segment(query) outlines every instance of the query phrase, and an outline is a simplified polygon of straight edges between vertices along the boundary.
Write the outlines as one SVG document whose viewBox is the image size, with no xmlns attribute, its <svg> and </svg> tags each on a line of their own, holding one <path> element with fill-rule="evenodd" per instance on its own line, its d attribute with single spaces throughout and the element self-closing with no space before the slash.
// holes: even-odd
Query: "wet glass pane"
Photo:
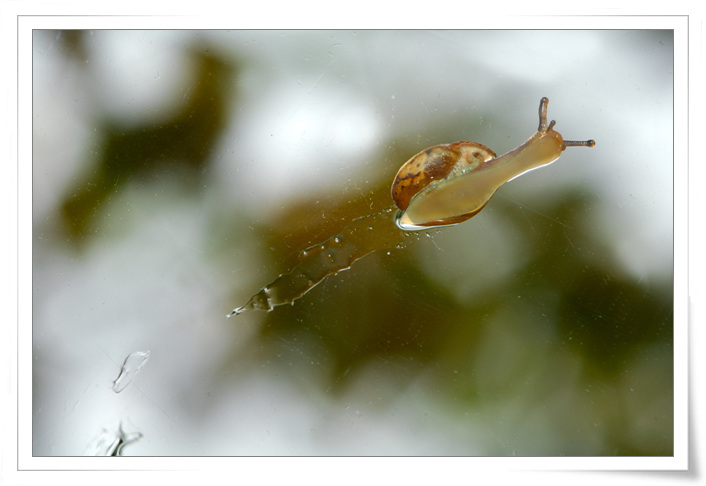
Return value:
<svg viewBox="0 0 706 486">
<path fill-rule="evenodd" d="M 669 31 L 36 31 L 33 36 L 33 452 L 36 456 L 107 455 L 293 455 L 668 456 L 673 454 L 673 34 Z M 478 142 L 499 155 L 515 149 L 537 131 L 537 109 L 543 96 L 549 97 L 548 117 L 567 140 L 596 140 L 594 148 L 569 147 L 557 161 L 504 184 L 472 219 L 452 226 L 405 232 L 395 226 L 391 185 L 400 165 L 425 148 L 462 141 Z M 274 290 L 287 294 L 279 306 L 229 315 L 281 275 L 292 277 Z M 302 261 L 316 263 L 290 275 Z"/>
</svg>

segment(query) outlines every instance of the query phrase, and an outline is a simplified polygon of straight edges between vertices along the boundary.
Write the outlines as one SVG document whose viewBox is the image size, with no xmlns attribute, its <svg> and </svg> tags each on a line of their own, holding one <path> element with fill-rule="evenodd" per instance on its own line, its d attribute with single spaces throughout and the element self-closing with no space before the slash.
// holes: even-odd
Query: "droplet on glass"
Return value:
<svg viewBox="0 0 706 486">
<path fill-rule="evenodd" d="M 123 364 L 119 375 L 113 383 L 113 390 L 115 393 L 119 393 L 125 389 L 133 380 L 147 361 L 150 355 L 150 350 L 146 351 L 137 351 L 130 354 L 125 360 Z"/>
<path fill-rule="evenodd" d="M 118 430 L 109 430 L 104 428 L 99 436 L 89 444 L 84 455 L 89 456 L 120 456 L 124 447 L 138 440 L 144 436 L 139 432 L 131 432 L 127 433 L 123 430 L 122 421 L 118 426 Z"/>
</svg>

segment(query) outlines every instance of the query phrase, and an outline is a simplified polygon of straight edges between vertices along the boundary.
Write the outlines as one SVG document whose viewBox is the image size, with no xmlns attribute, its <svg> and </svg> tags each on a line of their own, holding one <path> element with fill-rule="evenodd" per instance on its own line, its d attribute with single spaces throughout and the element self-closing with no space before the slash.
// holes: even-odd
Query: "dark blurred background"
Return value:
<svg viewBox="0 0 706 486">
<path fill-rule="evenodd" d="M 122 428 L 144 434 L 122 452 L 130 455 L 673 455 L 672 33 L 663 31 L 127 31 L 35 31 L 33 53 L 33 291 L 33 446 L 35 455 L 82 455 L 102 432 Z M 320 284 L 295 304 L 225 320 L 225 315 L 295 263 L 300 250 L 334 235 L 351 220 L 390 206 L 389 186 L 399 166 L 413 154 L 435 144 L 469 140 L 487 145 L 499 154 L 514 148 L 535 132 L 540 97 L 549 96 L 549 116 L 566 139 L 596 139 L 596 149 L 568 149 L 557 163 L 505 185 L 478 216 L 458 226 L 409 239 L 404 248 L 379 251 Z M 150 350 L 150 359 L 126 391 L 116 394 L 110 388 L 127 354 Z M 553 45 L 552 56 L 537 54 Z"/>
</svg>

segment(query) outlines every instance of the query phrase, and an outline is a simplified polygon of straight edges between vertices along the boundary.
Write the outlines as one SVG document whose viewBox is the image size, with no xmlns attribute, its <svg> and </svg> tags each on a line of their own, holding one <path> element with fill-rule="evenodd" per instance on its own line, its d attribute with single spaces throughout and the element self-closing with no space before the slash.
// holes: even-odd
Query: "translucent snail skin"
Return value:
<svg viewBox="0 0 706 486">
<path fill-rule="evenodd" d="M 399 170 L 392 186 L 392 197 L 400 211 L 396 214 L 396 224 L 402 229 L 408 231 L 459 223 L 472 217 L 482 209 L 501 185 L 529 171 L 553 163 L 568 146 L 595 147 L 595 141 L 565 141 L 560 134 L 554 130 L 555 121 L 547 122 L 548 97 L 540 100 L 538 130 L 526 142 L 515 149 L 499 157 L 489 147 L 473 142 L 460 142 L 428 148 L 409 159 Z"/>
<path fill-rule="evenodd" d="M 270 311 L 278 305 L 292 304 L 329 276 L 348 269 L 356 261 L 378 250 L 403 246 L 405 238 L 411 231 L 426 230 L 458 224 L 472 217 L 482 209 L 501 185 L 527 172 L 554 162 L 568 146 L 594 147 L 595 141 L 566 141 L 553 129 L 555 122 L 547 123 L 548 98 L 540 100 L 538 131 L 519 147 L 499 157 L 489 147 L 473 142 L 461 142 L 431 147 L 412 157 L 400 168 L 392 184 L 391 192 L 395 205 L 382 211 L 355 219 L 335 236 L 302 251 L 297 265 L 254 294 L 246 304 L 233 310 L 228 317 L 252 310 Z"/>
</svg>

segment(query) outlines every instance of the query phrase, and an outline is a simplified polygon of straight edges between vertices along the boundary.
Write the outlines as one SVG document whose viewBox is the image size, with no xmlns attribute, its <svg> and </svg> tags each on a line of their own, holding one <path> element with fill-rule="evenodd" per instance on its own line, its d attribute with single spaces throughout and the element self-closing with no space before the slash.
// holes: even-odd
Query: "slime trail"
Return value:
<svg viewBox="0 0 706 486">
<path fill-rule="evenodd" d="M 281 275 L 250 298 L 246 304 L 233 310 L 228 318 L 250 310 L 263 310 L 268 312 L 277 306 L 292 303 L 304 295 L 328 276 L 348 269 L 356 261 L 377 250 L 395 247 L 401 245 L 404 239 L 409 233 L 400 229 L 395 225 L 394 218 L 395 207 L 390 207 L 378 213 L 366 216 L 355 220 L 338 234 L 321 243 L 301 251 L 299 263 L 289 272 Z"/>
</svg>

